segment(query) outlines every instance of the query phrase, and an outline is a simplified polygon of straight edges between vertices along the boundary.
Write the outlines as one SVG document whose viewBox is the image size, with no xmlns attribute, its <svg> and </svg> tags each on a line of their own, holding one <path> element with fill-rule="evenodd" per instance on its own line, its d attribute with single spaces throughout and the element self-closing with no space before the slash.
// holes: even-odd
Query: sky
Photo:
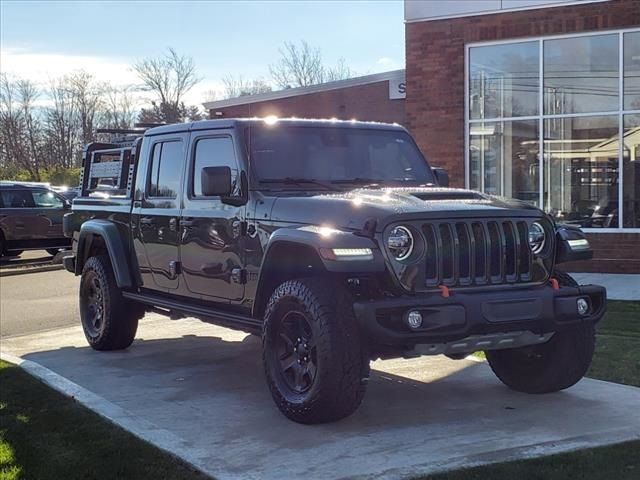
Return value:
<svg viewBox="0 0 640 480">
<path fill-rule="evenodd" d="M 100 79 L 122 85 L 140 83 L 130 66 L 140 59 L 161 56 L 169 46 L 193 58 L 202 81 L 187 96 L 188 103 L 198 104 L 205 100 L 207 91 L 222 89 L 221 79 L 230 74 L 248 79 L 259 78 L 270 80 L 268 65 L 277 61 L 283 42 L 304 40 L 321 50 L 325 63 L 331 65 L 344 58 L 348 66 L 360 75 L 404 68 L 403 0 L 300 0 L 278 1 L 265 0 L 231 1 L 22 1 L 0 0 L 0 71 L 21 78 L 27 78 L 44 85 L 51 79 L 81 68 Z"/>
</svg>

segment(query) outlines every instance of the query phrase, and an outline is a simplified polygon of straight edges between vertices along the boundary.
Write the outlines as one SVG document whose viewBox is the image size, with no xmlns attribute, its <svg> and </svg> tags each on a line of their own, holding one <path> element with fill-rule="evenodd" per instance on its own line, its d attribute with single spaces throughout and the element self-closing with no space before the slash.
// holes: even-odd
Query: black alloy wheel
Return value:
<svg viewBox="0 0 640 480">
<path fill-rule="evenodd" d="M 300 394 L 307 392 L 313 385 L 318 369 L 317 361 L 318 361 L 314 335 L 310 324 L 304 313 L 296 310 L 287 311 L 280 320 L 277 327 L 277 334 L 276 347 L 273 352 L 277 357 L 280 368 L 279 374 L 291 391 Z"/>
<path fill-rule="evenodd" d="M 88 335 L 95 338 L 99 336 L 104 325 L 104 318 L 105 308 L 103 287 L 100 279 L 95 271 L 89 271 L 83 279 L 81 287 L 81 296 L 80 294 L 82 313 L 85 320 L 84 325 Z"/>
</svg>

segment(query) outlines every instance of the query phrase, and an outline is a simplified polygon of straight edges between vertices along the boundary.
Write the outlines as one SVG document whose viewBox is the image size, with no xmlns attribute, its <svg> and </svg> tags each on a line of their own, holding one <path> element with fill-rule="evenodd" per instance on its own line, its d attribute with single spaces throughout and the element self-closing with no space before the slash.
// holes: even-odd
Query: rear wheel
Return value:
<svg viewBox="0 0 640 480">
<path fill-rule="evenodd" d="M 327 288 L 327 283 L 319 279 L 289 280 L 278 287 L 271 297 L 266 310 L 263 338 L 263 360 L 267 381 L 275 402 L 283 414 L 293 421 L 310 424 L 334 421 L 346 417 L 355 411 L 363 399 L 369 372 L 369 360 L 361 341 L 348 294 L 340 289 Z"/>
<path fill-rule="evenodd" d="M 127 348 L 133 342 L 137 329 L 139 319 L 145 314 L 142 306 L 124 299 L 120 290 L 117 286 L 109 258 L 105 255 L 90 257 L 83 268 L 80 285 L 80 315 L 85 336 L 90 346 L 96 350 L 118 350 Z"/>
<path fill-rule="evenodd" d="M 514 390 L 527 393 L 548 393 L 565 389 L 577 383 L 586 373 L 591 363 L 595 347 L 595 329 L 593 324 L 579 325 L 570 329 L 554 333 L 550 340 L 543 344 L 512 349 L 485 351 L 489 364 L 496 375 L 504 384 Z M 563 272 L 556 271 L 553 275 L 558 281 L 561 286 L 578 286 L 577 282 L 569 275 Z"/>
</svg>

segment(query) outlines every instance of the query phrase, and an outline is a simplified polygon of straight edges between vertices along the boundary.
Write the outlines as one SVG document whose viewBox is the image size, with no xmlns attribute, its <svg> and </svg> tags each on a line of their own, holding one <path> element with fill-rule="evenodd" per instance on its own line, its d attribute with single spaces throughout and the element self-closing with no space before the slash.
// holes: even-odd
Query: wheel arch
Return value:
<svg viewBox="0 0 640 480">
<path fill-rule="evenodd" d="M 253 307 L 253 315 L 258 318 L 262 316 L 270 296 L 277 286 L 288 280 L 310 276 L 323 275 L 329 273 L 322 260 L 314 247 L 303 243 L 286 240 L 279 240 L 269 244 L 262 263 L 256 291 L 256 295 Z"/>
<path fill-rule="evenodd" d="M 116 225 L 111 222 L 103 220 L 96 219 L 87 221 L 82 224 L 79 234 L 77 247 L 75 271 L 76 275 L 80 275 L 85 263 L 89 257 L 99 252 L 103 252 L 108 255 L 112 265 L 117 285 L 120 288 L 132 287 L 135 283 L 132 274 L 132 270 L 128 262 L 129 254 L 122 240 L 121 235 Z"/>
</svg>

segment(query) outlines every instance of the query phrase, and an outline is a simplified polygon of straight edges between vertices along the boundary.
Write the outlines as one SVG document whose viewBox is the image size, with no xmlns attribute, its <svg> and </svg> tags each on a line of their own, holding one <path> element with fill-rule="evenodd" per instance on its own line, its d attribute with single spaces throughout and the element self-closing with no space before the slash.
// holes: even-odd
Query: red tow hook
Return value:
<svg viewBox="0 0 640 480">
<path fill-rule="evenodd" d="M 437 287 L 441 290 L 441 294 L 443 298 L 448 298 L 450 297 L 450 293 L 448 287 L 444 285 L 440 285 Z"/>
<path fill-rule="evenodd" d="M 560 288 L 558 280 L 554 278 L 550 278 L 549 282 L 551 283 L 553 289 L 555 290 L 559 290 Z"/>
</svg>

